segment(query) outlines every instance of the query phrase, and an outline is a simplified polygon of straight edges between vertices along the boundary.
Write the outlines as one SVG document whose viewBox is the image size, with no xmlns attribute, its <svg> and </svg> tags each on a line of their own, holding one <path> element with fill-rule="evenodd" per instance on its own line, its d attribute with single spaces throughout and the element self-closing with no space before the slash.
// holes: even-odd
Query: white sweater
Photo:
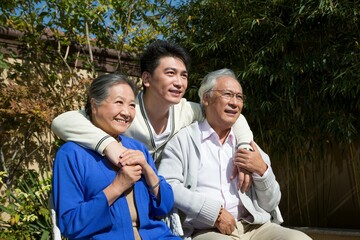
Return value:
<svg viewBox="0 0 360 240">
<path fill-rule="evenodd" d="M 158 146 L 155 145 L 153 134 L 150 127 L 150 123 L 146 116 L 142 98 L 142 92 L 136 97 L 136 115 L 131 125 L 124 135 L 131 137 L 144 143 L 158 166 L 163 148 L 170 138 L 182 128 L 196 121 L 201 121 L 203 116 L 200 104 L 188 101 L 184 98 L 177 104 L 172 106 L 172 116 L 170 116 L 172 123 L 172 127 L 171 132 L 167 140 L 162 144 Z M 57 136 L 66 141 L 73 141 L 87 148 L 92 149 L 102 154 L 108 144 L 116 140 L 100 129 L 94 126 L 87 117 L 84 110 L 66 112 L 56 117 L 53 121 L 51 127 L 52 130 Z M 238 142 L 245 142 L 250 143 L 253 139 L 253 134 L 244 116 L 240 115 L 239 119 L 234 126 L 234 131 Z"/>
</svg>

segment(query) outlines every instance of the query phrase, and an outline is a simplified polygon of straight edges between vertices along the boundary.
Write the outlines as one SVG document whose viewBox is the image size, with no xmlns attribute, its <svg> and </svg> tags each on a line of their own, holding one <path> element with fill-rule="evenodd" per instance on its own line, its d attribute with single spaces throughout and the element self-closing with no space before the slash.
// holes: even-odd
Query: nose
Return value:
<svg viewBox="0 0 360 240">
<path fill-rule="evenodd" d="M 242 103 L 243 101 L 243 99 L 238 98 L 236 94 L 234 94 L 231 98 L 230 100 L 233 101 L 233 100 L 238 103 Z"/>
<path fill-rule="evenodd" d="M 234 95 L 230 97 L 229 102 L 230 103 L 237 104 L 239 102 L 236 97 L 236 95 Z"/>
<path fill-rule="evenodd" d="M 184 84 L 184 78 L 183 80 L 184 76 L 183 78 L 180 74 L 177 74 L 175 77 L 174 85 L 178 87 L 182 87 Z"/>
<path fill-rule="evenodd" d="M 231 97 L 228 102 L 229 105 L 234 108 L 239 107 L 237 106 L 241 105 L 242 102 L 236 98 L 236 95 L 235 95 Z"/>
<path fill-rule="evenodd" d="M 120 114 L 122 116 L 128 118 L 130 115 L 130 111 L 128 106 L 125 106 L 121 109 Z"/>
</svg>

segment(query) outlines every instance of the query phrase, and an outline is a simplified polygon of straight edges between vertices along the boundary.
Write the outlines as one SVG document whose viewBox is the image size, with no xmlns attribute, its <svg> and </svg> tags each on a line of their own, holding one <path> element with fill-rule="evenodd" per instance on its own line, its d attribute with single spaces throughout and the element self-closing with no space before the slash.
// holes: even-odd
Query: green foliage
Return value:
<svg viewBox="0 0 360 240">
<path fill-rule="evenodd" d="M 245 111 L 249 120 L 256 129 L 264 143 L 271 141 L 273 145 L 286 146 L 290 142 L 288 136 L 302 136 L 304 142 L 316 136 L 325 139 L 334 139 L 341 143 L 350 143 L 358 138 L 360 101 L 358 97 L 360 90 L 360 49 L 359 40 L 360 30 L 357 23 L 360 12 L 360 5 L 352 1 L 293 1 L 289 2 L 279 1 L 209 1 L 192 1 L 179 7 L 174 13 L 179 17 L 175 20 L 180 26 L 174 30 L 174 36 L 191 50 L 191 54 L 194 60 L 192 71 L 195 75 L 190 85 L 199 85 L 198 77 L 211 70 L 224 67 L 232 68 L 239 73 L 245 93 L 249 96 Z M 284 132 L 274 132 L 274 125 Z M 219 14 L 219 9 L 226 14 Z M 260 124 L 257 119 L 264 119 Z"/>
<path fill-rule="evenodd" d="M 156 38 L 164 37 L 176 41 L 189 50 L 193 60 L 187 96 L 190 100 L 198 101 L 197 92 L 201 77 L 211 70 L 227 67 L 237 71 L 248 100 L 243 111 L 254 133 L 257 143 L 271 156 L 274 167 L 279 166 L 279 172 L 283 173 L 279 179 L 285 200 L 285 216 L 300 214 L 300 220 L 294 224 L 328 227 L 328 219 L 310 222 L 310 212 L 322 208 L 322 200 L 311 206 L 311 190 L 305 186 L 314 186 L 317 182 L 314 175 L 325 176 L 316 191 L 323 191 L 322 199 L 326 201 L 329 190 L 322 187 L 327 184 L 332 185 L 334 180 L 328 178 L 327 165 L 349 166 L 353 201 L 360 211 L 359 155 L 355 153 L 359 146 L 360 72 L 360 37 L 359 23 L 360 5 L 358 1 L 264 0 L 230 0 L 226 1 L 208 0 L 175 1 L 173 7 L 165 0 L 155 1 L 144 0 L 136 1 L 92 1 L 86 0 L 44 1 L 4 0 L 0 6 L 0 25 L 21 31 L 23 35 L 19 38 L 20 48 L 16 50 L 5 44 L 0 47 L 7 50 L 0 54 L 0 110 L 0 170 L 4 171 L 2 186 L 19 199 L 14 190 L 30 165 L 36 164 L 42 174 L 50 170 L 54 153 L 59 143 L 54 141 L 49 127 L 52 119 L 61 112 L 83 106 L 85 101 L 84 95 L 89 79 L 97 75 L 99 70 L 93 58 L 90 46 L 119 50 L 117 70 L 123 71 L 121 57 L 123 52 L 140 53 L 146 44 Z M 14 202 L 14 197 L 1 195 L 2 204 Z M 17 230 L 9 224 L 1 227 L 4 233 Z M 37 231 L 27 231 L 30 237 L 41 237 Z M 80 61 L 87 69 L 86 74 L 77 68 Z M 30 188 L 23 189 L 31 196 Z M 325 213 L 332 212 L 324 208 Z"/>
<path fill-rule="evenodd" d="M 17 187 L 12 190 L 7 188 L 5 182 L 2 181 L 8 175 L 4 172 L 0 172 L 0 184 L 5 187 L 0 196 L 0 207 L 2 214 L 0 220 L 0 239 L 18 240 L 19 239 L 32 239 L 36 240 L 41 239 L 50 239 L 51 233 L 51 221 L 48 206 L 48 198 L 51 187 L 51 175 L 45 174 L 41 176 L 33 170 L 28 170 L 18 181 Z"/>
<path fill-rule="evenodd" d="M 18 214 L 19 205 L 16 201 L 25 201 L 15 190 L 24 183 L 18 181 L 29 174 L 27 169 L 31 166 L 35 166 L 39 173 L 43 174 L 51 170 L 53 157 L 59 144 L 58 140 L 54 141 L 54 136 L 50 129 L 51 120 L 62 112 L 83 107 L 85 103 L 85 92 L 90 79 L 98 75 L 101 70 L 94 60 L 93 47 L 118 50 L 118 60 L 115 65 L 117 71 L 124 71 L 122 57 L 124 52 L 136 54 L 140 52 L 148 41 L 161 35 L 166 28 L 162 21 L 165 15 L 164 10 L 167 5 L 165 1 L 96 1 L 82 0 L 50 1 L 35 0 L 29 1 L 19 0 L 9 1 L 5 0 L 0 5 L 0 26 L 5 31 L 18 34 L 18 38 L 13 39 L 16 44 L 1 43 L 0 70 L 2 74 L 0 78 L 0 171 L 4 172 L 3 181 L 0 187 L 5 188 L 6 192 L 0 194 L 3 205 L 9 203 L 8 207 L 3 207 L 0 213 L 7 212 L 12 215 L 13 224 L 3 220 L 0 227 L 3 234 L 14 239 L 39 239 L 49 233 L 48 225 L 44 224 L 42 220 L 33 227 L 33 220 L 37 221 L 42 218 L 43 210 L 37 212 L 27 208 L 24 216 Z M 31 187 L 24 187 L 22 196 L 33 196 L 33 191 Z"/>
<path fill-rule="evenodd" d="M 4 57 L 3 53 L 0 52 L 0 74 L 1 74 L 3 70 L 7 69 L 8 67 L 5 61 L 4 62 Z"/>
<path fill-rule="evenodd" d="M 332 1 L 324 0 L 316 1 L 248 0 L 242 1 L 234 0 L 224 1 L 208 0 L 202 1 L 190 0 L 174 8 L 172 23 L 173 29 L 172 38 L 190 50 L 193 59 L 189 85 L 193 87 L 187 93 L 188 98 L 197 101 L 196 90 L 202 76 L 215 69 L 226 67 L 235 70 L 239 75 L 247 100 L 243 111 L 254 133 L 256 142 L 270 154 L 274 166 L 282 170 L 284 165 L 288 168 L 285 176 L 279 180 L 283 191 L 288 191 L 287 186 L 297 186 L 295 196 L 289 192 L 285 192 L 285 201 L 288 196 L 288 203 L 297 203 L 298 209 L 290 209 L 290 216 L 300 211 L 303 216 L 300 224 L 316 224 L 327 227 L 328 223 L 321 218 L 317 223 L 311 223 L 309 217 L 304 217 L 310 215 L 309 199 L 311 189 L 305 189 L 306 184 L 313 186 L 318 182 L 306 182 L 314 172 L 327 167 L 325 159 L 333 159 L 335 149 L 339 152 L 352 152 L 359 147 L 360 137 L 359 131 L 360 127 L 360 30 L 359 26 L 360 8 L 358 1 Z M 359 168 L 352 163 L 360 161 L 358 155 L 346 155 L 336 159 L 336 166 L 349 165 L 352 172 Z M 357 211 L 360 211 L 360 192 L 355 189 L 352 193 Z M 359 189 L 359 177 L 355 175 L 351 183 L 354 188 Z M 325 195 L 330 191 L 321 186 Z M 325 183 L 331 185 L 331 180 Z"/>
</svg>

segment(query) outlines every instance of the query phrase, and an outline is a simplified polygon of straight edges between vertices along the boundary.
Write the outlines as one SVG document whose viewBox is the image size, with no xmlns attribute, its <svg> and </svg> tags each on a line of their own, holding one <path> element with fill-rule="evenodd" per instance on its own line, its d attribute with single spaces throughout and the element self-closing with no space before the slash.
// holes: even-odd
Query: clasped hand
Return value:
<svg viewBox="0 0 360 240">
<path fill-rule="evenodd" d="M 231 177 L 231 181 L 232 180 L 237 177 L 238 179 L 238 189 L 242 192 L 248 191 L 252 183 L 253 177 L 252 179 L 252 174 L 255 173 L 259 174 L 261 176 L 263 175 L 267 168 L 266 164 L 263 160 L 255 142 L 251 142 L 250 145 L 253 150 L 250 150 L 239 148 L 234 155 L 234 163 L 233 172 Z"/>
<path fill-rule="evenodd" d="M 124 150 L 119 157 L 119 164 L 122 168 L 118 171 L 117 176 L 114 181 L 115 181 L 122 186 L 120 187 L 125 190 L 129 188 L 136 182 L 141 178 L 141 174 L 143 173 L 143 170 L 147 165 L 148 164 L 143 153 L 141 151 L 129 149 Z"/>
<path fill-rule="evenodd" d="M 239 148 L 236 152 L 234 156 L 234 165 L 241 169 L 242 171 L 247 172 L 253 174 L 255 173 L 261 176 L 264 174 L 267 169 L 267 165 L 266 164 L 262 158 L 258 148 L 256 144 L 253 142 L 249 143 L 253 149 L 253 151 L 252 151 L 245 149 Z"/>
</svg>

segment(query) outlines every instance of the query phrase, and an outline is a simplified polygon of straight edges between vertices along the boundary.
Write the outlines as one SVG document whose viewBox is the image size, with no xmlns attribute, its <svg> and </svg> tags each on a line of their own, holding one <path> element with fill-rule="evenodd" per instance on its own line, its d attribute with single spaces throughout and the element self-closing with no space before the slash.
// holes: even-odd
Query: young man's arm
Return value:
<svg viewBox="0 0 360 240">
<path fill-rule="evenodd" d="M 52 131 L 60 138 L 65 141 L 73 141 L 83 146 L 83 147 L 97 151 L 100 155 L 106 155 L 114 164 L 118 164 L 119 158 L 121 154 L 125 149 L 117 140 L 109 135 L 99 128 L 93 125 L 89 119 L 87 118 L 84 110 L 80 110 L 78 111 L 69 111 L 62 114 L 56 117 L 53 121 L 51 127 Z"/>
<path fill-rule="evenodd" d="M 244 148 L 249 148 L 251 149 L 250 143 L 253 141 L 253 134 L 251 130 L 245 117 L 241 114 L 238 119 L 233 126 L 233 130 L 237 140 L 237 144 Z"/>
</svg>

